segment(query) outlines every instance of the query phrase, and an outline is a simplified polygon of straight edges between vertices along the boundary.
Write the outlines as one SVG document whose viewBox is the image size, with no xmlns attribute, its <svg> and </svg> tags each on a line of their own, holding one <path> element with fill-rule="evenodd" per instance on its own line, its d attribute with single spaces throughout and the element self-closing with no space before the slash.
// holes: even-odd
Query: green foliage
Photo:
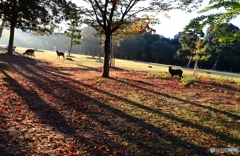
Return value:
<svg viewBox="0 0 240 156">
<path fill-rule="evenodd" d="M 181 83 L 184 85 L 190 85 L 195 84 L 195 85 L 199 82 L 199 78 L 197 78 L 190 76 L 185 76 L 185 77 L 181 79 Z"/>
<path fill-rule="evenodd" d="M 57 26 L 64 18 L 65 20 L 67 16 L 64 11 L 65 11 L 65 7 L 72 3 L 65 0 L 60 0 L 62 1 L 56 0 L 51 1 L 49 0 L 13 0 L 11 1 L 1 0 L 0 7 L 0 18 L 6 22 L 5 25 L 8 28 L 10 28 L 10 33 L 8 51 L 9 54 L 12 54 L 12 50 L 14 38 L 14 34 L 15 28 L 18 28 L 24 31 L 32 31 L 38 34 L 50 33 L 50 35 Z"/>
<path fill-rule="evenodd" d="M 71 52 L 72 48 L 72 45 L 80 45 L 81 43 L 81 36 L 82 38 L 80 26 L 78 23 L 72 22 L 69 24 L 68 23 L 69 28 L 65 31 L 64 35 L 68 37 L 69 39 L 70 37 L 70 48 L 69 52 Z"/>
<path fill-rule="evenodd" d="M 216 0 L 212 0 L 209 2 L 209 6 L 199 12 L 200 13 L 206 13 L 212 11 L 216 12 L 206 15 L 201 15 L 201 16 L 191 20 L 187 27 L 185 28 L 188 29 L 192 27 L 195 27 L 199 29 L 201 29 L 205 26 L 208 25 L 212 26 L 214 32 L 218 32 L 219 34 L 219 41 L 222 42 L 230 41 L 231 42 L 235 40 L 239 40 L 240 38 L 240 32 L 239 30 L 234 32 L 228 33 L 230 32 L 224 31 L 219 32 L 219 28 L 222 24 L 223 23 L 229 23 L 230 21 L 240 15 L 240 1 L 238 0 L 230 0 L 232 1 L 226 0 L 220 0 L 222 1 Z"/>
<path fill-rule="evenodd" d="M 118 48 L 118 51 L 121 51 L 119 52 L 126 56 L 130 55 L 132 60 L 134 56 L 135 58 L 138 53 L 142 54 L 142 53 L 145 49 L 146 44 L 147 44 L 145 40 L 142 35 L 138 34 L 139 35 L 133 36 L 130 38 L 125 38 L 125 36 L 122 40 L 121 38 L 120 45 Z"/>
<path fill-rule="evenodd" d="M 129 23 L 139 22 L 140 24 L 138 30 L 142 31 L 141 25 L 144 23 L 147 29 L 151 28 L 147 25 L 153 23 L 158 23 L 160 20 L 153 15 L 151 16 L 146 13 L 139 16 L 141 12 L 148 11 L 154 12 L 165 11 L 175 8 L 179 8 L 184 9 L 191 4 L 201 1 L 200 0 L 188 1 L 189 2 L 176 1 L 176 3 L 173 2 L 173 5 L 169 5 L 169 1 L 165 0 L 161 1 L 148 1 L 150 4 L 142 3 L 138 0 L 124 0 L 117 1 L 119 0 L 112 1 L 108 0 L 104 1 L 83 0 L 87 3 L 87 7 L 80 7 L 81 11 L 85 14 L 83 21 L 90 26 L 97 29 L 102 32 L 101 33 L 105 35 L 105 52 L 104 50 L 105 55 L 103 72 L 102 77 L 109 77 L 109 56 L 111 53 L 111 47 L 110 40 L 112 34 L 118 30 L 122 30 L 127 27 L 129 27 Z"/>
<path fill-rule="evenodd" d="M 234 84 L 237 82 L 232 79 L 226 78 L 219 78 L 221 79 L 217 79 L 216 83 L 221 85 L 232 84 L 230 83 Z"/>
<path fill-rule="evenodd" d="M 200 37 L 202 36 L 202 31 L 195 28 L 191 28 L 182 33 L 181 38 L 180 36 L 179 42 L 181 43 L 182 47 L 181 49 L 177 51 L 177 56 L 180 58 L 188 58 L 196 61 L 196 67 L 198 61 L 207 61 L 210 57 L 209 53 L 207 53 L 207 51 L 208 43 Z"/>
<path fill-rule="evenodd" d="M 161 72 L 153 76 L 156 78 L 167 79 L 171 78 L 171 75 L 167 72 Z"/>
<path fill-rule="evenodd" d="M 3 18 L 6 22 L 5 26 L 8 27 L 13 26 L 22 30 L 25 31 L 29 30 L 41 33 L 42 32 L 52 32 L 53 28 L 57 26 L 56 24 L 60 22 L 64 17 L 65 15 L 61 8 L 63 8 L 67 6 L 70 2 L 66 2 L 65 0 L 59 1 L 55 0 L 50 2 L 49 0 L 27 0 L 23 1 L 15 0 L 11 1 L 11 2 L 2 0 L 0 4 L 1 11 L 0 9 L 1 20 Z"/>
<path fill-rule="evenodd" d="M 158 63 L 160 58 L 164 63 L 169 63 L 169 61 L 173 58 L 174 54 L 174 47 L 165 41 L 157 40 L 159 41 L 156 41 L 151 44 L 151 48 L 153 49 L 153 55 L 157 60 L 156 62 Z"/>
</svg>

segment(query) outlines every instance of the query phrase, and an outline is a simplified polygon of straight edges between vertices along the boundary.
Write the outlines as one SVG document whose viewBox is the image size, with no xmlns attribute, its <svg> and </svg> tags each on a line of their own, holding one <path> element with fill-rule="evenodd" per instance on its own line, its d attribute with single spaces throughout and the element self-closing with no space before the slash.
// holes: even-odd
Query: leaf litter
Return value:
<svg viewBox="0 0 240 156">
<path fill-rule="evenodd" d="M 179 85 L 179 81 L 170 79 L 160 79 L 149 76 L 142 72 L 132 72 L 110 69 L 111 78 L 107 79 L 100 77 L 101 73 L 97 70 L 93 71 L 67 68 L 59 68 L 48 63 L 40 61 L 36 62 L 14 58 L 14 63 L 10 62 L 1 69 L 0 78 L 0 124 L 0 155 L 107 155 L 211 155 L 209 147 L 238 147 L 240 140 L 240 133 L 239 129 L 240 123 L 239 91 L 236 90 L 237 86 L 232 85 L 232 89 L 221 86 L 214 90 L 210 88 L 217 88 L 215 83 L 205 88 L 206 83 L 202 82 L 202 88 L 198 85 L 187 86 Z"/>
</svg>

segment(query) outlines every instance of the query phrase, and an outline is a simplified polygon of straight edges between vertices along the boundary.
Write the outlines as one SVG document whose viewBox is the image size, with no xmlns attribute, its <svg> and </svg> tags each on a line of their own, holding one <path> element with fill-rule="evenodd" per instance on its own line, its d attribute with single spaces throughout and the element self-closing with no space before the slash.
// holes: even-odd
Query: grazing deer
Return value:
<svg viewBox="0 0 240 156">
<path fill-rule="evenodd" d="M 57 59 L 58 57 L 60 60 L 60 56 L 64 57 L 62 58 L 65 59 L 64 52 L 60 52 L 56 51 L 57 55 Z"/>
<path fill-rule="evenodd" d="M 180 69 L 172 69 L 171 65 L 170 67 L 169 65 L 169 74 L 170 72 L 172 79 L 174 75 L 178 75 L 180 79 L 184 77 L 182 75 L 183 73 L 184 72 Z"/>
<path fill-rule="evenodd" d="M 35 58 L 34 51 L 33 49 L 28 49 L 22 54 L 25 55 L 31 56 Z"/>
</svg>

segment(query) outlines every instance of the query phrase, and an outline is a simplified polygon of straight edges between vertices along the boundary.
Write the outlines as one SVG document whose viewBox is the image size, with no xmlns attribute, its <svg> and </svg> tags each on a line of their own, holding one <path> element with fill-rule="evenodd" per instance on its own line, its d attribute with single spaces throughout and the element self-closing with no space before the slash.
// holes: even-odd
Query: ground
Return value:
<svg viewBox="0 0 240 156">
<path fill-rule="evenodd" d="M 240 149 L 240 108 L 239 104 L 240 98 L 240 85 L 234 81 L 211 79 L 206 77 L 193 81 L 188 80 L 182 81 L 154 73 L 132 71 L 116 68 L 111 68 L 111 78 L 101 78 L 101 67 L 92 67 L 87 63 L 72 67 L 70 61 L 53 59 L 49 61 L 37 58 L 29 58 L 18 55 L 10 56 L 6 54 L 0 54 L 0 63 L 0 155 L 89 155 L 150 155 L 215 155 L 209 152 L 211 147 L 220 148 L 234 147 Z M 238 155 L 235 153 L 221 153 L 227 155 Z"/>
</svg>

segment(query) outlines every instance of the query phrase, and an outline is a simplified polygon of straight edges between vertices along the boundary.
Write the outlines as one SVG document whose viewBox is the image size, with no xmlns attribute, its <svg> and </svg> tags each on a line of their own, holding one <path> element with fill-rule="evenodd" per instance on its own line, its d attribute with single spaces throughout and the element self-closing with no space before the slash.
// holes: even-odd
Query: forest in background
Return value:
<svg viewBox="0 0 240 156">
<path fill-rule="evenodd" d="M 187 51 L 184 55 L 180 49 L 184 49 L 184 43 L 180 40 L 189 41 L 187 40 L 193 41 L 194 39 L 190 36 L 180 32 L 172 38 L 167 38 L 161 35 L 157 34 L 145 33 L 144 35 L 140 34 L 129 36 L 112 36 L 112 49 L 114 58 L 133 60 L 139 61 L 150 62 L 175 65 L 182 66 L 194 67 L 194 59 L 188 64 L 192 53 L 188 54 Z M 205 50 L 203 55 L 209 56 L 205 59 L 198 60 L 199 68 L 204 69 L 212 69 L 221 71 L 240 72 L 240 64 L 237 62 L 240 62 L 240 44 L 238 40 L 233 43 L 214 43 L 214 37 L 210 35 L 210 32 L 206 32 L 204 37 L 202 39 L 208 42 L 211 38 L 212 45 Z M 70 38 L 60 34 L 56 34 L 39 36 L 29 33 L 25 33 L 18 29 L 17 28 L 16 33 L 14 40 L 14 45 L 18 47 L 23 47 L 47 50 L 51 50 L 53 51 L 56 49 L 60 51 L 68 52 L 70 45 Z M 103 55 L 104 43 L 101 41 L 100 43 L 100 37 L 96 35 L 96 29 L 89 27 L 83 27 L 82 30 L 81 45 L 75 46 L 74 44 L 72 48 L 72 53 L 83 54 L 94 56 L 96 56 L 99 54 Z M 9 30 L 4 30 L 2 36 L 0 40 L 0 44 L 4 45 L 8 45 L 9 37 Z M 190 46 L 188 41 L 188 47 L 192 47 Z"/>
</svg>

